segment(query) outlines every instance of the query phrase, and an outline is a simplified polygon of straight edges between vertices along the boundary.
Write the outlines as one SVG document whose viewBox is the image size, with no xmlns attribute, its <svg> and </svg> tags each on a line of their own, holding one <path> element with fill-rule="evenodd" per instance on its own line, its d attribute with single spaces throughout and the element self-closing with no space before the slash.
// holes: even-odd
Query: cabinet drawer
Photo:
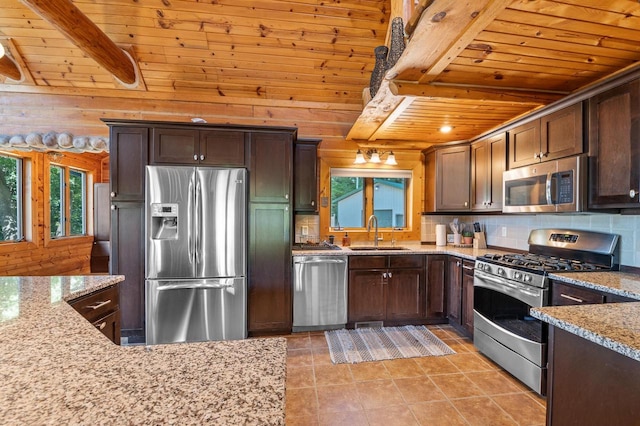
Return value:
<svg viewBox="0 0 640 426">
<path fill-rule="evenodd" d="M 107 288 L 82 297 L 72 301 L 69 304 L 85 318 L 92 323 L 112 312 L 117 311 L 119 307 L 118 294 L 118 286 L 112 286 Z"/>
<path fill-rule="evenodd" d="M 389 258 L 389 268 L 422 268 L 424 264 L 424 255 L 390 255 Z"/>
<path fill-rule="evenodd" d="M 118 310 L 108 314 L 105 316 L 100 318 L 92 323 L 95 327 L 114 343 L 120 345 L 121 341 L 120 330 L 120 311 Z"/>
<path fill-rule="evenodd" d="M 590 290 L 554 282 L 552 288 L 552 305 L 556 306 L 561 305 L 592 304 L 597 304 L 604 303 L 604 295 L 594 291 Z"/>
<path fill-rule="evenodd" d="M 365 256 L 349 256 L 349 269 L 387 269 L 387 256 L 372 256 L 369 255 Z"/>
</svg>

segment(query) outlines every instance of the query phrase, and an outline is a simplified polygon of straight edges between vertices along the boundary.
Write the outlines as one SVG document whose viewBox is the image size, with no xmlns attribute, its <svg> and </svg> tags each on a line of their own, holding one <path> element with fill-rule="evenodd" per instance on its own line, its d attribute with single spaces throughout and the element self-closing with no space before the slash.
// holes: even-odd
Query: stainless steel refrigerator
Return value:
<svg viewBox="0 0 640 426">
<path fill-rule="evenodd" d="M 146 344 L 238 339 L 246 338 L 246 181 L 247 173 L 244 168 L 226 169 L 178 166 L 146 166 L 146 276 L 145 289 L 146 311 Z"/>
</svg>

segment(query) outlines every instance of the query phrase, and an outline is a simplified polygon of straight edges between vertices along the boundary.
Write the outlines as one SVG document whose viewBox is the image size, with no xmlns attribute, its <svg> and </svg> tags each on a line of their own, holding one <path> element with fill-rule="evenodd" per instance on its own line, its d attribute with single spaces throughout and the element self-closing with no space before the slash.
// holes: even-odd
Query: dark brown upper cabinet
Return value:
<svg viewBox="0 0 640 426">
<path fill-rule="evenodd" d="M 471 208 L 475 211 L 502 211 L 503 197 L 503 191 L 502 174 L 506 169 L 507 133 L 502 133 L 497 135 L 477 141 L 471 145 Z"/>
<path fill-rule="evenodd" d="M 554 112 L 535 120 L 520 125 L 509 130 L 509 145 L 508 168 L 511 169 L 542 162 L 579 154 L 584 151 L 582 110 L 582 103 L 577 103 L 573 105 Z"/>
<path fill-rule="evenodd" d="M 318 163 L 317 152 L 320 139 L 299 139 L 295 142 L 294 149 L 294 170 L 293 174 L 294 180 L 294 211 L 314 213 L 318 211 Z"/>
<path fill-rule="evenodd" d="M 640 80 L 636 80 L 596 95 L 589 100 L 589 190 L 588 205 L 589 209 L 630 208 L 640 208 Z"/>
<path fill-rule="evenodd" d="M 148 141 L 149 129 L 145 127 L 110 126 L 110 198 L 114 201 L 142 201 L 145 197 L 145 169 L 148 157 Z"/>
<path fill-rule="evenodd" d="M 282 133 L 253 132 L 251 136 L 251 149 L 250 172 L 251 177 L 250 188 L 250 202 L 275 203 L 291 203 L 292 183 L 292 148 L 293 138 L 292 134 Z"/>
<path fill-rule="evenodd" d="M 425 212 L 453 211 L 470 211 L 470 146 L 465 144 L 451 147 L 424 151 L 425 159 Z"/>
<path fill-rule="evenodd" d="M 237 130 L 225 130 L 221 129 L 209 130 L 202 130 L 178 128 L 165 128 L 159 127 L 153 129 L 151 156 L 151 164 L 202 165 L 237 167 L 245 167 L 245 138 L 246 132 Z"/>
</svg>

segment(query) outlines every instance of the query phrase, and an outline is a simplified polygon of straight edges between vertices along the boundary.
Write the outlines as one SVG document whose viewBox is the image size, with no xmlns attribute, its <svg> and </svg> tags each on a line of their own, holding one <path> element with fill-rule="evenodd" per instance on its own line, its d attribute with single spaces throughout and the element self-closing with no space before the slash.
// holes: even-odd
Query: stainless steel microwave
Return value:
<svg viewBox="0 0 640 426">
<path fill-rule="evenodd" d="M 581 212 L 585 205 L 587 159 L 585 154 L 514 169 L 503 172 L 503 212 L 508 213 L 574 212 Z"/>
</svg>

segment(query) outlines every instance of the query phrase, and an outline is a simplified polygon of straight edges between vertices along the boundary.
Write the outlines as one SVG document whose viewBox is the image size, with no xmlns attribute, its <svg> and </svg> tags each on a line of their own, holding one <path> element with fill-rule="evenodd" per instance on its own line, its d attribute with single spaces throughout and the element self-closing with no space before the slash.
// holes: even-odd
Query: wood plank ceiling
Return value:
<svg viewBox="0 0 640 426">
<path fill-rule="evenodd" d="M 120 96 L 133 102 L 144 100 L 195 102 L 234 100 L 230 105 L 293 105 L 313 111 L 340 110 L 356 116 L 361 107 L 363 89 L 367 87 L 374 64 L 373 48 L 384 43 L 390 16 L 391 0 L 208 0 L 76 0 L 72 3 L 120 47 L 130 53 L 139 69 L 141 84 L 134 88 L 124 86 L 59 31 L 26 5 L 43 0 L 6 0 L 0 10 L 0 41 L 26 76 L 20 83 L 0 75 L 0 91 L 91 96 Z M 640 3 L 632 0 L 420 0 L 427 7 L 410 38 L 404 54 L 387 75 L 377 95 L 366 106 L 345 137 L 363 146 L 391 145 L 398 149 L 420 149 L 436 143 L 473 139 L 493 128 L 632 66 L 640 61 Z M 443 124 L 453 125 L 453 131 L 445 135 L 436 130 Z M 321 116 L 314 126 L 323 124 Z"/>
<path fill-rule="evenodd" d="M 367 106 L 347 136 L 364 146 L 385 144 L 408 147 L 423 147 L 428 144 L 472 139 L 510 120 L 548 104 L 623 70 L 635 67 L 640 59 L 640 2 L 628 0 L 514 0 L 474 0 L 466 2 L 451 0 L 433 0 L 425 11 L 402 56 L 394 68 L 388 72 L 379 92 Z M 444 123 L 453 126 L 453 131 L 445 135 L 438 130 Z"/>
</svg>

